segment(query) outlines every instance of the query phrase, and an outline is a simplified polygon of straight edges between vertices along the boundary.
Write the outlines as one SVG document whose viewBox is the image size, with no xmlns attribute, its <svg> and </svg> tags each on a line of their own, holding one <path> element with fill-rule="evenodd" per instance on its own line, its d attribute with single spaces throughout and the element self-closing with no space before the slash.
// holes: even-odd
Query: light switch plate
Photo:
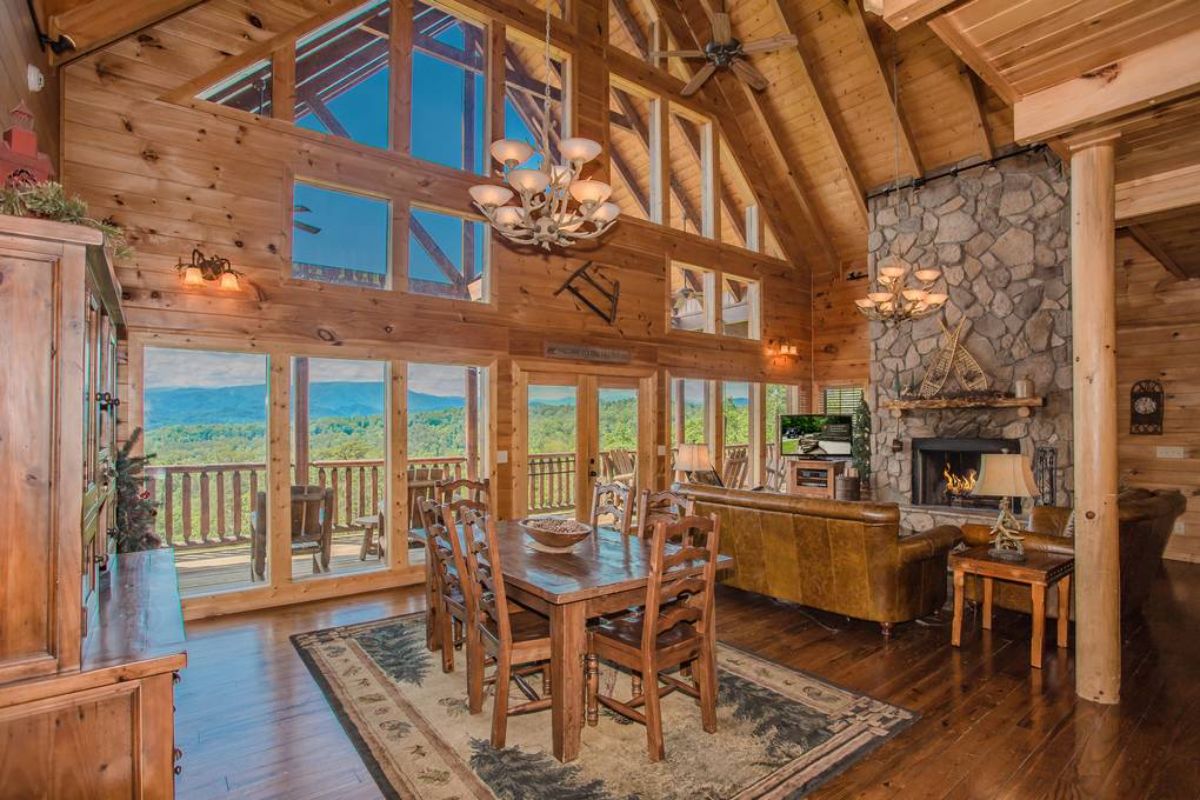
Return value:
<svg viewBox="0 0 1200 800">
<path fill-rule="evenodd" d="M 505 450 L 497 450 L 496 460 L 498 464 L 503 464 L 508 463 L 508 452 Z"/>
<path fill-rule="evenodd" d="M 1184 459 L 1187 457 L 1186 448 L 1179 446 L 1158 446 L 1156 449 L 1156 456 L 1160 459 Z"/>
<path fill-rule="evenodd" d="M 1181 534 L 1181 535 L 1186 533 L 1185 523 L 1182 521 L 1176 521 L 1173 528 L 1173 533 L 1176 534 Z"/>
</svg>

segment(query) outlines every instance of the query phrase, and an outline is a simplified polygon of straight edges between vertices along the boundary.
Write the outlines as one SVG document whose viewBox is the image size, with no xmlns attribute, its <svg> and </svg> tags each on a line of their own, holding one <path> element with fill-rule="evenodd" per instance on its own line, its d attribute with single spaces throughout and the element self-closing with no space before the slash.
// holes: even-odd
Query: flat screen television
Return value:
<svg viewBox="0 0 1200 800">
<path fill-rule="evenodd" d="M 848 415 L 792 414 L 787 414 L 779 416 L 780 453 L 786 455 L 817 458 L 826 457 L 843 457 L 851 455 L 853 419 Z"/>
</svg>

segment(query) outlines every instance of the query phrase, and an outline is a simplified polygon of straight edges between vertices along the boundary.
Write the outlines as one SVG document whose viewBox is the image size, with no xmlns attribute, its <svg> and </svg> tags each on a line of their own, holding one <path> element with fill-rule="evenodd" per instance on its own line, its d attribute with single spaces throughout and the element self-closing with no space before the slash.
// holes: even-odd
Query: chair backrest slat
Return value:
<svg viewBox="0 0 1200 800">
<path fill-rule="evenodd" d="M 472 509 L 463 508 L 463 535 L 466 544 L 464 551 L 468 578 L 465 591 L 471 593 L 468 601 L 473 617 L 472 624 L 483 627 L 490 620 L 495 630 L 497 640 L 504 646 L 511 647 L 512 639 L 507 600 L 503 578 L 494 520 L 484 517 Z"/>
<path fill-rule="evenodd" d="M 452 526 L 453 519 L 445 509 L 429 498 L 423 497 L 418 500 L 419 513 L 422 519 L 422 526 L 426 533 L 426 549 L 436 587 L 439 593 L 446 593 L 456 590 L 464 592 L 462 577 L 465 571 L 465 565 L 463 549 L 457 528 Z"/>
<path fill-rule="evenodd" d="M 646 597 L 642 649 L 646 653 L 653 652 L 658 635 L 682 623 L 691 623 L 701 630 L 707 630 L 713 613 L 720 526 L 718 516 L 712 514 L 706 517 L 686 515 L 673 524 L 661 520 L 655 524 L 651 546 L 650 571 Z M 674 549 L 673 541 L 680 542 L 678 550 Z"/>
<path fill-rule="evenodd" d="M 462 479 L 439 481 L 436 486 L 438 498 L 444 505 L 458 499 L 465 499 L 488 506 L 490 502 L 489 480 L 485 478 L 481 481 Z"/>
<path fill-rule="evenodd" d="M 591 516 L 591 523 L 595 528 L 602 516 L 612 516 L 613 521 L 610 525 L 623 534 L 628 534 L 630 523 L 630 489 L 620 481 L 611 483 L 597 483 L 594 489 Z"/>
<path fill-rule="evenodd" d="M 669 491 L 653 492 L 646 490 L 641 493 L 638 504 L 636 533 L 641 539 L 649 536 L 658 522 L 662 521 L 674 523 L 684 516 L 692 513 L 693 505 L 692 500 L 679 493 Z"/>
</svg>

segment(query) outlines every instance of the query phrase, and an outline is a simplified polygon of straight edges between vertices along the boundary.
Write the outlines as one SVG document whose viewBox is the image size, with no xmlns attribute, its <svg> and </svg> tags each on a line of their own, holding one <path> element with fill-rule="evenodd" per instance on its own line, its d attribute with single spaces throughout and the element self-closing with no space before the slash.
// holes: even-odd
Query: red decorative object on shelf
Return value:
<svg viewBox="0 0 1200 800">
<path fill-rule="evenodd" d="M 39 151 L 37 134 L 34 129 L 34 117 L 23 101 L 11 111 L 12 125 L 4 131 L 0 143 L 0 175 L 5 185 L 14 182 L 38 183 L 46 180 L 54 174 L 54 168 L 48 155 Z"/>
</svg>

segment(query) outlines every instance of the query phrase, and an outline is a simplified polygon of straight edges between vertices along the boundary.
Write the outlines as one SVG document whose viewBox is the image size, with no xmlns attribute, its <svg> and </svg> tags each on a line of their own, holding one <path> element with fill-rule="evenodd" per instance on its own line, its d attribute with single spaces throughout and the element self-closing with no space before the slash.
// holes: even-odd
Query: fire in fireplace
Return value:
<svg viewBox="0 0 1200 800">
<path fill-rule="evenodd" d="M 998 439 L 949 438 L 921 438 L 913 440 L 912 501 L 914 505 L 960 508 L 994 509 L 999 507 L 999 498 L 975 496 L 971 493 L 976 483 L 983 455 L 989 453 L 1019 452 L 1020 444 L 1018 440 Z M 1019 499 L 1014 504 L 1014 513 L 1019 513 Z"/>
</svg>

